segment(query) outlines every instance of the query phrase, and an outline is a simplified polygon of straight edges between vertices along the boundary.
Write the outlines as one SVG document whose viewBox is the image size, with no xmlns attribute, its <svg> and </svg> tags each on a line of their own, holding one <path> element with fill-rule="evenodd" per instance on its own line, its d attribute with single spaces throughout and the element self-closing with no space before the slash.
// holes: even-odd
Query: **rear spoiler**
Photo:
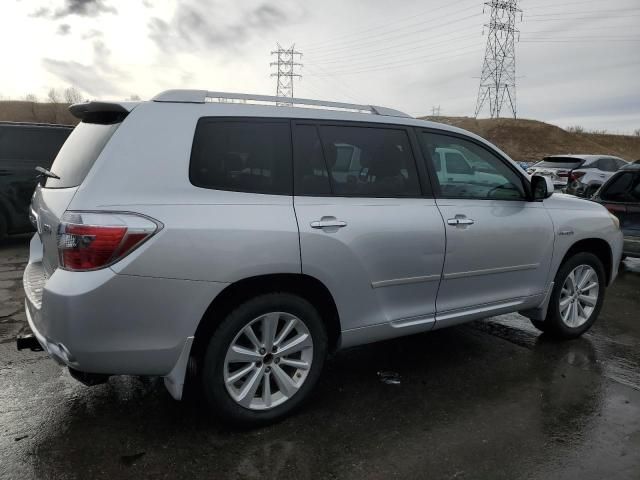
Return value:
<svg viewBox="0 0 640 480">
<path fill-rule="evenodd" d="M 137 104 L 137 102 L 126 104 L 90 101 L 71 105 L 69 108 L 70 113 L 85 123 L 110 124 L 121 123 L 129 113 L 132 108 Z M 131 108 L 127 108 L 129 105 Z"/>
</svg>

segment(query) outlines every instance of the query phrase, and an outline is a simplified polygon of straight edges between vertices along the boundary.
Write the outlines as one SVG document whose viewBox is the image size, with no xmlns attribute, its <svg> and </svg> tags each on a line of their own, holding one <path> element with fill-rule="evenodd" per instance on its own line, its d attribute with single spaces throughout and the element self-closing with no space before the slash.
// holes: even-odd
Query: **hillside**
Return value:
<svg viewBox="0 0 640 480">
<path fill-rule="evenodd" d="M 466 129 L 483 137 L 495 144 L 517 161 L 538 161 L 545 155 L 556 154 L 581 153 L 596 154 L 608 154 L 618 156 L 626 160 L 633 160 L 640 159 L 640 137 L 608 134 L 576 133 L 567 132 L 559 127 L 539 121 L 520 119 L 477 119 L 466 117 L 423 117 L 423 119 L 444 123 Z"/>
<path fill-rule="evenodd" d="M 30 122 L 45 123 L 54 123 L 72 125 L 78 124 L 78 120 L 69 113 L 67 104 L 41 103 L 37 102 L 19 101 L 0 101 L 0 121 Z"/>
<path fill-rule="evenodd" d="M 517 161 L 536 161 L 549 154 L 583 153 L 616 155 L 627 160 L 640 159 L 640 137 L 608 134 L 572 133 L 553 125 L 538 121 L 521 119 L 476 119 L 468 117 L 422 117 L 426 119 L 457 126 L 475 133 L 491 141 Z M 68 104 L 38 103 L 23 101 L 0 101 L 0 121 L 15 121 L 70 124 L 74 125 L 79 121 L 68 112 Z"/>
</svg>

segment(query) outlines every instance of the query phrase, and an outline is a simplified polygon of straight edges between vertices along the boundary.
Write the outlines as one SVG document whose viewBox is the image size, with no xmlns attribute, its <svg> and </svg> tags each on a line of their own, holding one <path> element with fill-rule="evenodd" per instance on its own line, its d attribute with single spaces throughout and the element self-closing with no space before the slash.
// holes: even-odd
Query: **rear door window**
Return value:
<svg viewBox="0 0 640 480">
<path fill-rule="evenodd" d="M 81 184 L 106 144 L 120 124 L 112 124 L 108 125 L 80 122 L 75 128 L 59 152 L 49 170 L 61 178 L 47 178 L 44 188 L 60 188 L 75 187 Z"/>
<path fill-rule="evenodd" d="M 292 186 L 292 163 L 290 131 L 289 121 L 265 120 L 226 120 L 203 118 L 197 124 L 191 155 L 189 177 L 192 184 L 199 187 L 212 189 L 271 194 L 291 194 Z"/>
<path fill-rule="evenodd" d="M 407 133 L 404 129 L 321 124 L 317 126 L 313 125 L 296 125 L 296 195 L 330 195 L 352 197 L 419 197 L 421 193 L 415 161 Z"/>
</svg>

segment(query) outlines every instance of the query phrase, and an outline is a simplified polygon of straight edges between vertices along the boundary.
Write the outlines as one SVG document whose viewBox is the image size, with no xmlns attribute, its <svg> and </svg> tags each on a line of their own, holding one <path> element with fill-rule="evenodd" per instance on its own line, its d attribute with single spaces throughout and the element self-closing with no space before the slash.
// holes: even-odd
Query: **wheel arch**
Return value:
<svg viewBox="0 0 640 480">
<path fill-rule="evenodd" d="M 316 278 L 303 274 L 269 274 L 245 278 L 230 284 L 214 298 L 201 319 L 195 333 L 194 343 L 191 352 L 197 359 L 202 358 L 207 346 L 209 339 L 225 316 L 242 302 L 259 295 L 276 292 L 287 292 L 299 295 L 314 305 L 319 311 L 326 326 L 330 351 L 334 351 L 338 348 L 341 330 L 338 310 L 332 295 L 326 286 Z"/>
<path fill-rule="evenodd" d="M 606 281 L 606 285 L 609 285 L 612 279 L 613 271 L 613 257 L 612 250 L 609 244 L 606 240 L 599 238 L 588 238 L 577 241 L 568 249 L 558 267 L 559 269 L 569 258 L 578 253 L 585 252 L 594 254 L 602 263 L 605 269 Z"/>
</svg>

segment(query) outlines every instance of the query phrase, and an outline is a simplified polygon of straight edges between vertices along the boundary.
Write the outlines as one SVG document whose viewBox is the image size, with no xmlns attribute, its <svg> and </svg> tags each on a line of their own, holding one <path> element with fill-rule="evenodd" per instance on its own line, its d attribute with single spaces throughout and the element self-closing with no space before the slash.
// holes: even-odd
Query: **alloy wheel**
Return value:
<svg viewBox="0 0 640 480">
<path fill-rule="evenodd" d="M 599 292 L 599 280 L 596 272 L 590 265 L 579 265 L 571 271 L 565 280 L 560 293 L 559 304 L 559 310 L 562 321 L 565 325 L 571 328 L 576 328 L 581 326 L 588 321 L 597 304 Z"/>
<path fill-rule="evenodd" d="M 227 391 L 233 400 L 243 407 L 253 410 L 268 410 L 284 403 L 298 391 L 306 380 L 313 361 L 313 340 L 308 328 L 302 320 L 296 316 L 285 312 L 270 312 L 253 319 L 235 336 L 227 351 L 224 362 L 224 381 Z"/>
</svg>

